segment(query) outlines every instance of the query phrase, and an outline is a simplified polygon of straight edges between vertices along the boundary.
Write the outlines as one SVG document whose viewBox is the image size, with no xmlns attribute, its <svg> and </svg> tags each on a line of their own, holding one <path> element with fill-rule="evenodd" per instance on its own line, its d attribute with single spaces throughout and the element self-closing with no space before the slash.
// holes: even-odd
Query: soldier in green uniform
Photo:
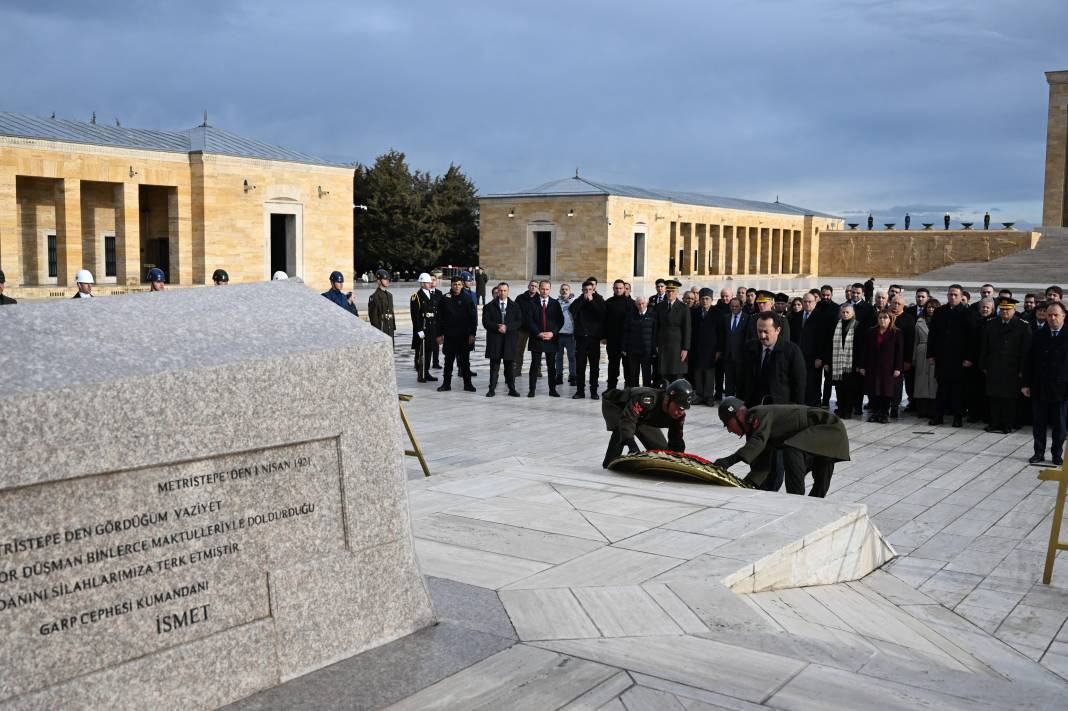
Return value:
<svg viewBox="0 0 1068 711">
<path fill-rule="evenodd" d="M 611 389 L 605 392 L 602 398 L 602 413 L 607 429 L 612 433 L 602 465 L 605 469 L 612 460 L 620 456 L 625 444 L 632 455 L 639 450 L 635 442 L 636 436 L 647 449 L 668 450 L 678 452 L 685 452 L 683 433 L 686 411 L 691 405 L 694 390 L 688 381 L 681 379 L 671 383 L 663 389 L 642 387 L 634 387 L 621 390 Z M 667 440 L 660 430 L 665 428 L 669 429 Z"/>
<path fill-rule="evenodd" d="M 774 450 L 782 449 L 787 493 L 805 495 L 805 474 L 812 471 L 814 481 L 810 496 L 826 497 L 835 462 L 850 460 L 848 436 L 845 426 L 837 416 L 821 408 L 798 405 L 766 405 L 747 408 L 742 400 L 732 397 L 724 399 L 719 408 L 719 415 L 726 428 L 734 434 L 746 437 L 746 444 L 733 454 L 714 461 L 715 465 L 726 469 L 741 460 L 750 465 L 751 471 L 746 480 L 759 487 L 768 475 Z"/>
<path fill-rule="evenodd" d="M 379 269 L 376 273 L 378 287 L 368 299 L 368 312 L 371 325 L 394 339 L 395 327 L 395 317 L 393 305 L 393 298 L 388 289 L 390 282 L 390 274 L 384 269 Z"/>
</svg>

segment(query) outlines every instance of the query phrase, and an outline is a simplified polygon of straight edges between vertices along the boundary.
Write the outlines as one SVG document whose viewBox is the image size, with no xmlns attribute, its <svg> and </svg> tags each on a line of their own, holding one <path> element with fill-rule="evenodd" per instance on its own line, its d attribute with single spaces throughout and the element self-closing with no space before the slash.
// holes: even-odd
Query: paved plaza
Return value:
<svg viewBox="0 0 1068 711">
<path fill-rule="evenodd" d="M 1062 708 L 1068 693 L 1068 565 L 1062 560 L 1049 587 L 1039 577 L 1052 516 L 1054 485 L 1037 481 L 1029 433 L 987 434 L 978 426 L 933 428 L 909 416 L 887 425 L 849 420 L 852 461 L 838 465 L 827 500 L 615 474 L 599 467 L 607 439 L 597 401 L 569 399 L 574 389 L 564 385 L 561 398 L 549 398 L 542 380 L 536 398 L 516 398 L 484 396 L 489 370 L 478 343 L 473 361 L 478 393 L 436 392 L 437 383 L 417 384 L 406 329 L 396 340 L 398 390 L 416 396 L 406 407 L 433 474 L 424 479 L 415 459 L 407 459 L 411 513 L 417 553 L 441 622 L 432 628 L 245 700 L 236 708 L 659 709 Z M 723 429 L 712 407 L 695 406 L 687 417 L 686 450 L 711 458 L 731 453 L 740 441 Z"/>
</svg>

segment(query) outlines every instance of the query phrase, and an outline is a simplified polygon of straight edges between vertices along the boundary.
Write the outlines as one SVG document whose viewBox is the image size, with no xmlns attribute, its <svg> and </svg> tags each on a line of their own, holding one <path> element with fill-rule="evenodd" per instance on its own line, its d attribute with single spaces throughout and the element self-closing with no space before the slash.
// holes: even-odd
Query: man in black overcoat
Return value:
<svg viewBox="0 0 1068 711">
<path fill-rule="evenodd" d="M 624 326 L 623 347 L 626 388 L 638 387 L 641 375 L 641 385 L 645 387 L 653 387 L 653 371 L 652 362 L 654 357 L 656 341 L 656 318 L 654 312 L 648 305 L 648 299 L 640 296 L 635 302 L 635 308 L 628 316 Z"/>
<path fill-rule="evenodd" d="M 445 361 L 442 384 L 437 391 L 450 391 L 454 362 L 463 381 L 465 391 L 474 392 L 476 388 L 472 385 L 469 363 L 470 346 L 474 343 L 477 329 L 477 322 L 472 293 L 464 289 L 463 279 L 459 275 L 451 277 L 451 290 L 440 298 L 437 305 L 440 333 L 437 337 L 438 344 L 443 347 Z"/>
<path fill-rule="evenodd" d="M 730 313 L 723 317 L 722 327 L 724 348 L 722 359 L 724 363 L 724 394 L 730 396 L 737 395 L 741 368 L 744 361 L 744 349 L 750 316 L 743 312 L 743 305 L 740 298 L 736 297 L 730 300 L 729 305 Z"/>
<path fill-rule="evenodd" d="M 1015 317 L 1016 299 L 1004 298 L 998 302 L 998 318 L 986 324 L 983 330 L 979 366 L 985 377 L 985 394 L 988 399 L 989 423 L 985 431 L 1007 434 L 1012 432 L 1016 424 L 1017 399 L 1020 394 L 1021 380 L 1031 340 L 1031 331 L 1027 323 Z"/>
<path fill-rule="evenodd" d="M 500 365 L 503 360 L 504 374 L 509 396 L 520 397 L 515 387 L 514 361 L 516 357 L 518 332 L 523 320 L 521 309 L 509 296 L 509 285 L 501 282 L 496 289 L 496 298 L 485 304 L 482 313 L 482 323 L 486 331 L 486 347 L 485 354 L 490 363 L 490 373 L 487 397 L 493 397 L 499 378 Z"/>
<path fill-rule="evenodd" d="M 606 312 L 606 302 L 595 293 L 595 283 L 586 280 L 581 287 L 581 293 L 568 307 L 573 320 L 576 352 L 577 370 L 575 374 L 575 384 L 576 390 L 572 399 L 584 399 L 585 377 L 588 368 L 589 376 L 590 399 L 599 400 L 597 389 L 599 377 L 600 347 Z"/>
<path fill-rule="evenodd" d="M 691 313 L 691 349 L 687 358 L 693 374 L 694 404 L 704 404 L 712 406 L 716 398 L 716 365 L 721 358 L 722 347 L 721 340 L 723 331 L 721 314 L 717 313 L 713 305 L 714 293 L 711 289 L 702 288 L 699 293 L 699 304 Z"/>
<path fill-rule="evenodd" d="M 626 283 L 621 279 L 616 279 L 612 286 L 613 295 L 605 301 L 605 314 L 603 334 L 608 358 L 606 389 L 617 388 L 621 369 L 626 372 L 626 360 L 622 353 L 623 349 L 623 332 L 626 321 L 635 308 L 634 300 L 625 293 Z"/>
<path fill-rule="evenodd" d="M 967 308 L 962 301 L 962 287 L 955 283 L 947 289 L 947 301 L 935 311 L 929 327 L 928 350 L 928 362 L 935 367 L 938 386 L 934 417 L 928 422 L 932 426 L 942 425 L 947 412 L 952 414 L 954 427 L 963 427 L 963 387 L 966 369 L 974 365 L 966 358 L 971 335 L 971 321 Z"/>
<path fill-rule="evenodd" d="M 1034 464 L 1044 461 L 1048 429 L 1053 431 L 1050 448 L 1053 464 L 1058 465 L 1063 464 L 1063 447 L 1066 434 L 1066 415 L 1068 411 L 1068 334 L 1065 330 L 1065 305 L 1058 301 L 1047 304 L 1046 326 L 1035 332 L 1032 338 L 1029 355 L 1025 362 L 1022 393 L 1031 399 L 1033 420 L 1034 454 L 1029 461 Z"/>
<path fill-rule="evenodd" d="M 549 395 L 553 397 L 559 397 L 556 387 L 555 354 L 559 347 L 558 334 L 564 323 L 563 313 L 558 301 L 550 296 L 551 284 L 547 279 L 539 282 L 537 295 L 531 298 L 526 313 L 529 335 L 528 348 L 531 354 L 528 397 L 534 397 L 542 355 L 545 357 Z"/>
</svg>

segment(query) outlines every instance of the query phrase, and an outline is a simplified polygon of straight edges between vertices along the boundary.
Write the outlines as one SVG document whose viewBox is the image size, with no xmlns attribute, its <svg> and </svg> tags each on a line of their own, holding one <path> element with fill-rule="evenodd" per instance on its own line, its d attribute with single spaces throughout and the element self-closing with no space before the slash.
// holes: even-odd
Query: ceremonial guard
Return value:
<svg viewBox="0 0 1068 711">
<path fill-rule="evenodd" d="M 715 461 L 715 465 L 726 469 L 741 460 L 750 465 L 751 473 L 745 478 L 760 489 L 771 468 L 775 453 L 781 451 L 786 473 L 786 489 L 788 493 L 801 495 L 805 494 L 805 476 L 809 471 L 814 475 L 810 496 L 825 497 L 828 492 L 835 462 L 850 460 L 848 435 L 844 424 L 837 416 L 823 409 L 801 405 L 771 405 L 748 408 L 740 399 L 727 397 L 720 405 L 719 416 L 725 427 L 733 434 L 746 438 L 746 444 L 733 454 Z"/>
<path fill-rule="evenodd" d="M 523 320 L 521 309 L 509 296 L 509 285 L 501 282 L 495 290 L 495 298 L 483 307 L 482 316 L 482 323 L 486 331 L 486 357 L 490 362 L 489 387 L 485 397 L 493 397 L 499 378 L 499 372 L 502 360 L 504 367 L 504 374 L 509 396 L 520 397 L 515 387 L 514 361 L 516 357 L 518 332 Z"/>
<path fill-rule="evenodd" d="M 333 271 L 329 277 L 331 288 L 321 295 L 347 311 L 358 317 L 358 310 L 354 301 L 352 292 L 343 292 L 344 280 L 343 274 L 339 271 Z M 159 276 L 162 284 L 162 271 Z"/>
<path fill-rule="evenodd" d="M 985 375 L 985 394 L 988 399 L 989 421 L 986 431 L 1010 434 L 1015 426 L 1017 403 L 1025 361 L 1031 341 L 1031 333 L 1028 324 L 1020 319 L 1014 318 L 1017 301 L 1011 298 L 1002 298 L 998 304 L 998 317 L 984 326 L 979 366 Z"/>
<path fill-rule="evenodd" d="M 477 327 L 476 311 L 472 293 L 464 289 L 463 280 L 460 276 L 452 276 L 450 291 L 442 296 L 437 305 L 438 327 L 437 343 L 443 347 L 445 360 L 442 384 L 437 391 L 450 391 L 454 362 L 463 381 L 465 391 L 474 392 L 469 365 L 470 346 L 474 343 Z"/>
<path fill-rule="evenodd" d="M 384 269 L 380 269 L 375 273 L 378 284 L 377 288 L 368 299 L 368 314 L 371 325 L 393 338 L 396 328 L 392 294 L 388 290 L 390 282 L 390 274 Z"/>
<path fill-rule="evenodd" d="M 212 279 L 215 286 L 221 286 L 228 285 L 229 281 L 229 276 L 227 270 L 219 268 L 213 272 Z"/>
<path fill-rule="evenodd" d="M 672 279 L 665 283 L 667 298 L 656 305 L 657 333 L 658 371 L 661 379 L 668 382 L 680 379 L 687 371 L 686 359 L 690 348 L 692 323 L 690 311 L 678 297 L 678 289 L 682 286 L 679 281 Z"/>
<path fill-rule="evenodd" d="M 437 325 L 436 302 L 432 294 L 432 278 L 428 273 L 421 273 L 418 278 L 421 288 L 412 295 L 410 302 L 410 310 L 413 327 L 412 346 L 415 352 L 415 366 L 420 383 L 438 380 L 430 372 L 433 349 L 432 344 L 436 342 Z"/>
<path fill-rule="evenodd" d="M 606 390 L 602 403 L 602 413 L 607 429 L 612 433 L 602 464 L 605 469 L 610 462 L 621 455 L 625 445 L 632 455 L 638 451 L 635 437 L 649 450 L 686 451 L 683 436 L 686 411 L 690 406 L 694 394 L 687 380 L 676 380 L 663 389 L 642 387 Z M 661 429 L 668 429 L 668 438 L 664 437 Z"/>
</svg>

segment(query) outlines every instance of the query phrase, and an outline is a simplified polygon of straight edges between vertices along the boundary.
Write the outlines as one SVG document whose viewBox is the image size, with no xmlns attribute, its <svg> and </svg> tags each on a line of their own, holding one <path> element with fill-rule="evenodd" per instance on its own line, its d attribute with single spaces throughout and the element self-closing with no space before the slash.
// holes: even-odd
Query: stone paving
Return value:
<svg viewBox="0 0 1068 711">
<path fill-rule="evenodd" d="M 410 503 L 418 556 L 443 622 L 440 626 L 284 685 L 236 705 L 248 708 L 529 709 L 648 709 L 1063 708 L 1068 691 L 1068 560 L 1062 559 L 1050 587 L 1039 582 L 1055 487 L 1037 480 L 1027 433 L 987 434 L 977 427 L 931 428 L 911 417 L 886 425 L 849 420 L 853 461 L 838 465 L 827 500 L 716 487 L 685 480 L 652 479 L 608 473 L 599 467 L 607 439 L 597 401 L 569 399 L 574 390 L 564 385 L 559 399 L 549 397 L 543 380 L 535 398 L 484 397 L 489 364 L 475 357 L 477 393 L 435 391 L 436 383 L 416 384 L 406 332 L 395 350 L 399 390 L 416 396 L 405 407 L 428 457 L 433 476 L 424 479 L 414 458 L 408 460 Z M 687 418 L 687 450 L 710 458 L 732 452 L 740 442 L 721 427 L 714 408 L 695 406 Z M 464 619 L 507 620 L 508 631 L 455 626 L 453 610 L 456 598 L 477 602 Z M 420 670 L 365 682 L 353 676 L 407 657 Z M 348 684 L 347 704 L 325 704 L 322 686 Z M 431 674 L 425 659 L 449 659 Z"/>
</svg>

